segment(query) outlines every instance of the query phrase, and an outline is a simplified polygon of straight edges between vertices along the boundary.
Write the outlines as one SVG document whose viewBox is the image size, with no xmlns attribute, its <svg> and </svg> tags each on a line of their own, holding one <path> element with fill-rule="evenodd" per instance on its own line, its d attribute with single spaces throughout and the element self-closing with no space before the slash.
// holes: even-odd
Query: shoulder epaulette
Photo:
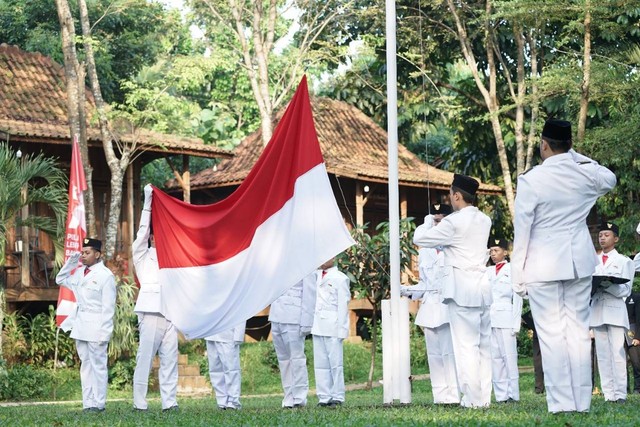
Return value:
<svg viewBox="0 0 640 427">
<path fill-rule="evenodd" d="M 593 162 L 589 161 L 581 161 L 576 163 L 579 165 L 590 164 Z"/>
<path fill-rule="evenodd" d="M 534 166 L 528 169 L 528 170 L 523 172 L 521 175 L 524 175 L 528 173 L 536 167 L 537 166 Z"/>
</svg>

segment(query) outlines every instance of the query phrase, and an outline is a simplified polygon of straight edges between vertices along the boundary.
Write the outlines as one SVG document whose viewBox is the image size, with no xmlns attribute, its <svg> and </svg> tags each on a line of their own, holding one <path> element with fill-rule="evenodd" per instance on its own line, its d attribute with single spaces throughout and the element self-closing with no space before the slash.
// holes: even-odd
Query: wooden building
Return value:
<svg viewBox="0 0 640 427">
<path fill-rule="evenodd" d="M 26 52 L 16 47 L 2 44 L 0 48 L 0 138 L 8 143 L 10 147 L 23 153 L 42 153 L 47 156 L 56 157 L 64 170 L 69 170 L 71 158 L 71 141 L 68 121 L 66 87 L 63 67 L 42 54 Z M 37 312 L 57 302 L 58 292 L 51 271 L 54 247 L 46 233 L 32 229 L 10 231 L 6 249 L 7 259 L 1 270 L 0 282 L 5 285 L 8 309 Z M 140 153 L 128 167 L 123 185 L 122 209 L 116 245 L 116 254 L 126 266 L 141 207 L 140 171 L 146 163 L 157 158 L 175 155 L 183 155 L 182 175 L 188 186 L 188 160 L 190 156 L 226 158 L 232 156 L 229 152 L 210 145 L 205 145 L 202 140 L 141 130 L 133 133 L 118 134 L 119 141 L 126 144 L 136 143 Z M 89 151 L 89 161 L 93 168 L 93 186 L 98 238 L 104 238 L 110 195 L 110 171 L 106 162 L 99 130 L 93 122 L 88 120 L 87 136 Z M 45 216 L 48 211 L 48 206 L 28 206 L 29 210 Z M 87 90 L 87 106 L 88 116 L 95 110 L 91 95 Z M 29 256 L 22 254 L 18 242 L 22 242 L 22 249 L 29 249 Z"/>
</svg>

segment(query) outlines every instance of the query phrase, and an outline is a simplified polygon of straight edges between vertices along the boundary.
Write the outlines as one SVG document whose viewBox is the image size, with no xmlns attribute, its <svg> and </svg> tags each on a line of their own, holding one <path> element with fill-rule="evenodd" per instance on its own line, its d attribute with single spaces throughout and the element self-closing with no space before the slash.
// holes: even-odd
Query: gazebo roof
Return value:
<svg viewBox="0 0 640 427">
<path fill-rule="evenodd" d="M 387 142 L 387 133 L 370 118 L 355 107 L 341 101 L 318 97 L 311 100 L 315 124 L 322 152 L 328 172 L 337 176 L 375 182 L 388 182 Z M 243 140 L 234 150 L 234 157 L 222 161 L 216 170 L 206 169 L 191 177 L 191 190 L 240 185 L 258 159 L 263 149 L 260 131 L 256 131 Z M 398 151 L 398 169 L 400 185 L 446 189 L 450 187 L 453 177 L 453 173 L 442 170 L 425 163 L 400 143 Z M 481 184 L 480 189 L 482 193 L 498 194 L 503 191 L 500 187 L 489 184 Z M 170 181 L 168 187 L 176 186 L 175 181 Z"/>
<path fill-rule="evenodd" d="M 50 58 L 38 53 L 26 52 L 15 46 L 0 44 L 0 134 L 2 138 L 17 141 L 38 142 L 50 144 L 70 144 L 70 131 L 68 122 L 66 84 L 63 67 Z M 115 132 L 121 141 L 131 143 L 135 141 L 145 151 L 173 154 L 184 154 L 205 157 L 231 157 L 231 152 L 214 146 L 204 144 L 201 139 L 164 134 L 139 128 L 135 133 L 127 132 Z M 90 146 L 102 146 L 99 129 L 95 126 L 87 126 L 87 138 Z M 88 116 L 95 110 L 93 99 L 89 91 L 86 91 Z"/>
</svg>

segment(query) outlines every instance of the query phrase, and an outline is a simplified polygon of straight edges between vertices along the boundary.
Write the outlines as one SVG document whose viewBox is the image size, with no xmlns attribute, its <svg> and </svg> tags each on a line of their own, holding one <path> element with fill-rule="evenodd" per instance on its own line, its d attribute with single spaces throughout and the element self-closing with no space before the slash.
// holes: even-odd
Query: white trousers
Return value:
<svg viewBox="0 0 640 427">
<path fill-rule="evenodd" d="M 316 393 L 320 403 L 329 403 L 330 401 L 345 402 L 345 391 L 343 367 L 343 338 L 320 336 L 313 335 L 314 361 L 314 367 L 316 386 Z"/>
<path fill-rule="evenodd" d="M 216 396 L 217 404 L 219 408 L 227 408 L 240 409 L 241 372 L 240 367 L 240 347 L 239 343 L 231 342 L 219 342 L 206 340 L 209 365 L 209 370 L 210 380 Z"/>
<path fill-rule="evenodd" d="M 447 323 L 435 328 L 423 328 L 426 344 L 427 355 L 434 403 L 441 404 L 460 403 L 460 394 L 458 386 L 453 345 L 449 323 Z"/>
<path fill-rule="evenodd" d="M 454 302 L 448 302 L 448 306 L 450 317 L 450 323 L 459 388 L 462 395 L 460 403 L 462 407 L 488 407 L 491 400 L 491 331 L 489 307 L 467 307 L 459 306 Z"/>
<path fill-rule="evenodd" d="M 162 404 L 163 410 L 178 404 L 176 398 L 178 379 L 178 340 L 177 331 L 172 323 L 159 314 L 151 313 L 142 313 L 138 315 L 140 341 L 136 359 L 136 366 L 133 381 L 133 404 L 136 409 L 148 409 L 146 397 L 148 388 L 148 382 L 154 356 L 158 353 L 160 360 L 160 366 L 158 374 Z"/>
<path fill-rule="evenodd" d="M 598 366 L 602 391 L 604 395 L 605 400 L 612 401 L 627 398 L 627 359 L 624 347 L 625 337 L 625 327 L 610 325 L 603 325 L 593 328 L 594 333 Z"/>
<path fill-rule="evenodd" d="M 591 276 L 574 280 L 530 283 L 526 285 L 537 334 L 539 338 L 542 359 L 548 411 L 553 413 L 571 411 L 587 412 L 590 408 L 592 393 L 591 370 L 591 340 L 589 334 L 589 306 L 591 287 Z"/>
<path fill-rule="evenodd" d="M 282 407 L 291 407 L 294 405 L 306 405 L 309 386 L 308 381 L 308 376 L 305 352 L 305 337 L 300 335 L 300 325 L 296 324 L 288 324 L 276 322 L 271 322 L 271 329 L 273 342 L 278 360 L 284 396 L 282 403 Z"/>
<path fill-rule="evenodd" d="M 519 381 L 518 360 L 516 336 L 512 335 L 512 329 L 502 328 L 492 328 L 491 341 L 492 367 L 492 372 L 493 388 L 496 401 L 501 402 L 511 399 L 519 401 Z"/>
<path fill-rule="evenodd" d="M 78 355 L 80 359 L 80 373 L 83 403 L 83 408 L 105 408 L 108 383 L 108 371 L 107 364 L 108 358 L 107 354 L 108 342 L 93 342 L 76 340 L 76 346 Z"/>
</svg>

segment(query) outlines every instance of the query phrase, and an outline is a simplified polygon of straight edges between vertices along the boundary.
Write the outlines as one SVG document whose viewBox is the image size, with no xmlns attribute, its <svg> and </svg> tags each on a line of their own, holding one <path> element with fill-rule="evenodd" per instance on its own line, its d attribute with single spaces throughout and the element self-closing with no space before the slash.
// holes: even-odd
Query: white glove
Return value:
<svg viewBox="0 0 640 427">
<path fill-rule="evenodd" d="M 518 332 L 519 334 L 519 329 L 514 328 L 514 329 L 511 330 L 511 336 L 517 336 Z"/>
<path fill-rule="evenodd" d="M 57 277 L 64 278 L 68 277 L 73 269 L 77 267 L 81 254 L 80 252 L 74 252 L 67 260 L 63 267 L 59 270 Z"/>
<path fill-rule="evenodd" d="M 151 210 L 152 199 L 153 189 L 151 185 L 152 184 L 147 184 L 144 188 L 144 204 L 143 209 L 147 210 Z"/>
<path fill-rule="evenodd" d="M 400 289 L 400 295 L 406 297 L 410 298 L 411 297 L 411 293 L 405 286 L 401 286 Z"/>
<path fill-rule="evenodd" d="M 311 332 L 311 327 L 307 326 L 301 326 L 300 329 L 300 336 L 303 337 L 304 337 L 310 334 Z"/>
<path fill-rule="evenodd" d="M 640 223 L 639 223 L 636 229 L 637 234 L 640 234 Z"/>
</svg>

